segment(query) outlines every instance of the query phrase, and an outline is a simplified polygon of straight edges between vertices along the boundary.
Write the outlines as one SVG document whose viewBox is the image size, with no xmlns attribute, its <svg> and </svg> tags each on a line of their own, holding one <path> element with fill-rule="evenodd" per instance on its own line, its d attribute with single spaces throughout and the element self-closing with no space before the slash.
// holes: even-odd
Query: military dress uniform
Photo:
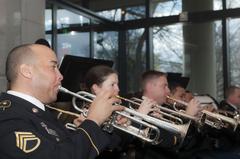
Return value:
<svg viewBox="0 0 240 159">
<path fill-rule="evenodd" d="M 225 100 L 221 101 L 220 104 L 219 109 L 226 111 L 231 112 L 234 114 L 238 112 L 238 111 L 237 107 L 229 103 Z"/>
<path fill-rule="evenodd" d="M 0 159 L 25 159 L 29 158 L 34 159 L 94 159 L 105 147 L 109 145 L 110 141 L 109 137 L 106 135 L 96 123 L 90 120 L 86 120 L 82 123 L 77 132 L 70 132 L 56 119 L 47 111 L 43 111 L 28 101 L 16 96 L 5 93 L 0 94 Z"/>
</svg>

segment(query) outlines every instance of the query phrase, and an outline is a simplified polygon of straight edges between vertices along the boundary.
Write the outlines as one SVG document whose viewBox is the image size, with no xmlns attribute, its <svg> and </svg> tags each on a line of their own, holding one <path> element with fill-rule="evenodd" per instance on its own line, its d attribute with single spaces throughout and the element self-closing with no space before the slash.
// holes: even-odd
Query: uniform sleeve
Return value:
<svg viewBox="0 0 240 159">
<path fill-rule="evenodd" d="M 22 120 L 6 120 L 5 122 L 3 121 L 0 122 L 0 126 L 2 130 L 0 130 L 0 159 L 11 158 L 17 158 L 46 159 L 92 159 L 96 157 L 109 143 L 109 139 L 95 122 L 88 120 L 84 121 L 81 126 L 78 132 L 61 140 L 54 140 L 44 135 L 35 128 L 30 122 Z"/>
</svg>

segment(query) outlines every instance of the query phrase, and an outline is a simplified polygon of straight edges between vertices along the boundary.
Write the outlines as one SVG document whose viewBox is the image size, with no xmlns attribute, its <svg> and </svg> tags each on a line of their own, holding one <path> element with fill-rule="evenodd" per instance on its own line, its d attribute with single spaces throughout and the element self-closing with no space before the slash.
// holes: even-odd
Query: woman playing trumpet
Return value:
<svg viewBox="0 0 240 159">
<path fill-rule="evenodd" d="M 112 91 L 114 96 L 118 96 L 120 89 L 119 91 L 118 82 L 118 76 L 116 71 L 109 67 L 101 65 L 92 68 L 88 71 L 85 77 L 85 83 L 87 91 L 91 92 L 93 94 L 97 95 L 102 91 Z M 127 143 L 131 141 L 132 137 L 131 137 L 125 133 L 114 130 L 114 132 L 112 136 L 112 147 L 115 147 L 120 144 L 121 146 L 117 148 L 120 148 Z M 146 114 L 150 111 L 152 111 L 152 105 L 155 103 L 147 98 L 143 103 L 142 106 L 139 107 L 138 111 L 142 113 Z M 112 155 L 114 154 L 112 153 L 106 152 L 101 156 L 98 157 L 101 158 L 111 158 L 111 154 L 113 159 L 117 157 Z M 118 120 L 116 121 L 120 124 L 124 124 L 128 122 L 126 118 L 119 116 L 117 116 Z M 78 118 L 74 120 L 74 125 L 79 126 L 84 119 L 85 121 L 85 116 L 82 116 L 82 119 Z"/>
</svg>

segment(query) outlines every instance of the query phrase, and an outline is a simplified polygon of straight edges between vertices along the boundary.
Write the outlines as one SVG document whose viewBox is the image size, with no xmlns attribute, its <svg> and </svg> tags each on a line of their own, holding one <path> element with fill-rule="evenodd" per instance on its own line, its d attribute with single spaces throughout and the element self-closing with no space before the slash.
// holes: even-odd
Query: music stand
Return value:
<svg viewBox="0 0 240 159">
<path fill-rule="evenodd" d="M 65 55 L 60 65 L 59 69 L 64 78 L 63 79 L 62 81 L 62 85 L 65 89 L 66 88 L 71 91 L 76 92 L 80 90 L 82 90 L 82 88 L 84 84 L 84 80 L 85 76 L 89 69 L 93 67 L 94 66 L 101 65 L 105 65 L 111 67 L 113 66 L 113 61 L 107 60 L 96 59 L 81 57 L 70 55 Z M 64 102 L 71 101 L 72 97 L 73 96 L 63 93 L 59 92 L 58 97 L 58 102 Z"/>
</svg>

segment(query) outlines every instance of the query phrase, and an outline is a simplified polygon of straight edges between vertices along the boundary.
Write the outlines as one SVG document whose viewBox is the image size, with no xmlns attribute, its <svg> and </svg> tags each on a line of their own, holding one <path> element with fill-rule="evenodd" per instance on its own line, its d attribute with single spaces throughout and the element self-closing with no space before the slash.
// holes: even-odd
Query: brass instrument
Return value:
<svg viewBox="0 0 240 159">
<path fill-rule="evenodd" d="M 122 111 L 115 111 L 112 115 L 108 121 L 103 124 L 104 125 L 103 130 L 110 132 L 112 131 L 113 127 L 123 131 L 127 133 L 137 137 L 144 141 L 154 144 L 157 144 L 159 141 L 160 132 L 158 128 L 154 125 L 154 121 L 151 121 L 151 119 L 146 119 L 146 116 L 143 115 L 135 111 L 126 108 Z M 75 93 L 68 90 L 67 89 L 60 86 L 58 91 L 69 94 L 73 96 L 86 102 L 92 103 L 93 100 L 96 96 L 90 93 L 82 91 Z M 138 128 L 133 126 L 129 124 L 120 125 L 116 123 L 116 119 L 117 115 L 120 115 L 126 118 L 133 123 L 137 123 L 139 127 Z M 80 108 L 76 109 L 85 116 L 87 116 L 87 109 Z M 73 129 L 71 130 L 78 129 L 72 124 L 67 123 L 67 128 Z M 69 115 L 73 115 L 73 114 L 66 111 L 56 110 L 58 111 L 69 114 Z"/>
<path fill-rule="evenodd" d="M 167 96 L 166 102 L 167 100 L 166 104 L 168 104 L 172 105 L 173 109 L 176 111 L 178 111 L 185 112 L 185 111 L 187 107 L 188 103 L 184 102 L 185 101 L 178 100 L 169 96 Z"/>
<path fill-rule="evenodd" d="M 230 129 L 232 129 L 234 132 L 238 126 L 239 122 L 239 119 L 237 118 L 232 118 L 225 116 L 221 114 L 216 113 L 204 110 L 202 110 L 202 114 L 200 120 L 201 122 L 206 124 L 217 129 L 225 128 Z"/>
<path fill-rule="evenodd" d="M 195 117 L 188 118 L 191 119 L 191 118 L 200 126 L 201 126 L 205 124 L 217 129 L 226 128 L 231 129 L 234 131 L 235 131 L 237 127 L 240 122 L 238 116 L 233 117 L 233 118 L 226 116 L 222 114 L 217 113 L 208 111 L 207 110 L 203 110 L 200 112 L 200 116 L 199 118 Z M 174 110 L 178 111 L 179 112 L 185 112 L 185 110 L 187 107 L 188 103 L 169 97 L 167 97 L 171 102 L 173 106 Z M 184 109 L 179 109 L 179 107 L 182 108 Z"/>
<path fill-rule="evenodd" d="M 145 115 L 147 119 L 151 119 L 152 120 L 151 124 L 152 123 L 160 128 L 164 129 L 170 132 L 172 132 L 181 136 L 181 139 L 180 144 L 182 143 L 186 135 L 191 122 L 190 120 L 184 121 L 183 120 L 183 119 L 173 115 L 173 111 L 175 114 L 176 112 L 167 108 L 157 105 L 153 106 L 160 109 L 159 110 L 161 111 L 157 112 L 161 115 L 158 117 L 149 115 Z M 120 99 L 135 105 L 133 106 L 135 106 L 139 107 L 142 101 L 141 99 L 137 98 L 128 99 L 118 96 L 116 96 Z M 130 109 L 132 109 L 131 107 Z"/>
<path fill-rule="evenodd" d="M 120 112 L 117 111 L 113 114 L 121 115 L 127 118 L 133 123 L 135 122 L 135 123 L 139 124 L 143 123 L 141 127 L 147 128 L 143 130 L 153 129 L 157 132 L 155 129 L 157 127 L 158 133 L 162 133 L 161 132 L 158 128 L 161 128 L 168 131 L 181 136 L 180 144 L 181 144 L 187 133 L 188 128 L 190 124 L 190 123 L 184 125 L 180 125 L 173 123 L 169 121 L 161 120 L 154 117 L 140 113 L 132 109 L 126 107 L 124 111 Z M 79 98 L 90 103 L 95 97 L 96 96 L 87 92 L 81 91 L 74 93 L 65 89 L 61 87 L 60 90 L 66 93 L 72 94 L 74 97 L 72 98 Z M 140 129 L 133 126 L 130 126 L 129 130 L 125 131 L 126 132 L 133 135 L 132 132 L 138 132 L 136 133 L 137 135 L 140 130 Z M 107 124 L 107 126 L 112 126 L 120 129 L 123 127 L 116 124 L 111 120 L 110 124 Z M 159 142 L 158 137 L 159 139 L 159 134 L 158 135 L 151 144 L 158 144 Z M 78 109 L 82 110 L 84 108 L 79 108 L 76 103 L 76 99 L 72 99 L 74 105 L 78 107 Z M 148 132 L 148 137 L 152 136 Z M 118 96 L 116 97 L 121 99 L 123 99 Z M 149 126 L 146 125 L 150 124 L 149 125 Z M 84 99 L 87 98 L 86 100 Z"/>
<path fill-rule="evenodd" d="M 179 124 L 184 124 L 183 119 L 183 118 L 187 119 L 196 120 L 196 118 L 192 116 L 186 114 L 180 111 L 176 111 L 166 107 L 159 105 L 154 105 L 154 107 L 155 107 L 157 111 L 163 115 L 164 115 L 164 120 L 168 118 L 172 121 L 176 121 L 175 122 L 179 121 Z M 127 101 L 130 102 L 133 104 L 140 106 L 140 103 L 144 100 L 137 98 L 133 97 L 132 100 L 133 101 Z"/>
</svg>

